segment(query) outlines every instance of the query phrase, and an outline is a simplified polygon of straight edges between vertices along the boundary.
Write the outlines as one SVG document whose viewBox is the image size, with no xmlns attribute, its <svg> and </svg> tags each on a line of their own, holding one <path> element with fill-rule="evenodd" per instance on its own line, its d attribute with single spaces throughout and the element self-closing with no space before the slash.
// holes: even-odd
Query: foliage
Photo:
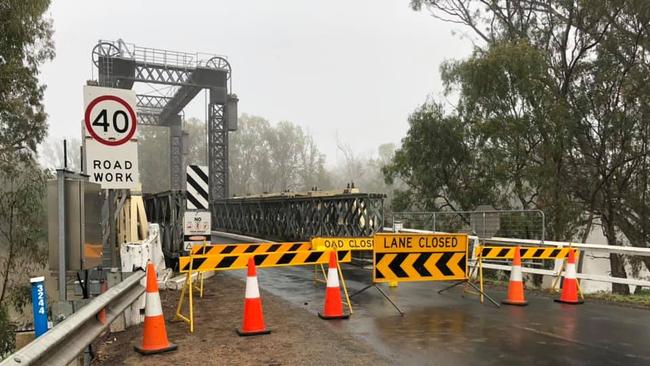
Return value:
<svg viewBox="0 0 650 366">
<path fill-rule="evenodd" d="M 38 145 L 47 132 L 46 115 L 42 102 L 44 88 L 38 81 L 39 66 L 43 62 L 53 58 L 54 52 L 51 36 L 51 21 L 42 16 L 49 6 L 50 0 L 1 0 L 0 5 L 0 169 L 6 169 L 14 164 L 16 159 L 31 159 Z"/>
<path fill-rule="evenodd" d="M 38 82 L 39 66 L 54 57 L 51 21 L 43 16 L 49 6 L 50 0 L 0 0 L 0 290 L 0 356 L 10 352 L 14 346 L 13 331 L 7 312 L 10 305 L 20 311 L 25 300 L 24 284 L 30 272 L 43 264 L 45 258 L 43 246 L 43 202 L 45 173 L 35 163 L 36 149 L 47 133 L 47 116 L 42 105 L 44 86 Z"/>
<path fill-rule="evenodd" d="M 300 127 L 290 122 L 283 121 L 274 126 L 263 118 L 244 114 L 239 117 L 239 129 L 229 135 L 229 175 L 231 194 L 239 195 L 290 190 L 295 191 L 308 190 L 315 186 L 327 189 L 330 179 L 328 173 L 325 169 L 325 157 L 319 150 L 312 137 Z M 169 133 L 166 127 L 140 126 L 138 134 L 139 148 L 139 163 L 141 180 L 144 192 L 161 192 L 169 189 Z M 188 134 L 187 152 L 185 164 L 207 165 L 207 136 L 205 123 L 195 118 L 190 118 L 184 124 L 184 132 Z"/>
<path fill-rule="evenodd" d="M 414 0 L 411 5 L 415 10 L 428 9 L 434 17 L 466 26 L 474 35 L 475 51 L 467 60 L 446 63 L 441 69 L 448 95 L 457 93 L 459 102 L 455 111 L 438 119 L 459 119 L 464 144 L 478 143 L 479 150 L 471 151 L 461 170 L 473 170 L 478 166 L 489 166 L 488 174 L 493 181 L 485 187 L 487 196 L 520 208 L 537 208 L 545 210 L 550 220 L 548 231 L 552 237 L 570 239 L 581 231 L 584 241 L 595 222 L 600 222 L 610 245 L 620 244 L 619 231 L 632 245 L 647 246 L 650 241 L 647 216 L 650 206 L 648 195 L 648 105 L 649 85 L 645 81 L 648 71 L 650 8 L 642 1 L 601 2 L 545 0 L 524 0 L 515 2 L 502 0 Z M 395 160 L 395 166 L 386 175 L 405 175 L 420 191 L 423 184 L 413 179 L 427 163 L 447 164 L 450 157 L 431 155 L 419 161 L 406 150 L 396 156 L 410 156 L 410 159 Z M 433 191 L 464 207 L 462 199 L 440 187 L 451 186 L 455 179 L 445 179 L 446 186 L 435 185 Z M 613 275 L 625 277 L 624 259 L 615 254 L 610 257 Z M 628 292 L 627 286 L 614 286 L 615 291 Z M 462 158 L 462 152 L 456 152 L 453 159 Z M 416 132 L 412 125 L 411 136 Z"/>
<path fill-rule="evenodd" d="M 44 243 L 45 235 L 43 215 L 46 175 L 34 162 L 30 165 L 23 163 L 18 173 L 7 175 L 0 171 L 0 245 L 2 249 L 0 252 L 4 254 L 0 260 L 0 277 L 3 281 L 0 285 L 0 303 L 10 296 L 19 299 L 19 292 L 11 292 L 20 290 L 17 286 L 25 279 L 21 276 L 30 273 L 44 265 L 47 257 L 47 250 Z M 17 305 L 17 310 L 21 309 Z"/>
<path fill-rule="evenodd" d="M 154 193 L 166 191 L 170 190 L 170 172 L 169 168 L 170 152 L 169 128 L 165 127 L 151 126 L 138 126 L 138 163 L 139 171 L 143 192 L 150 193 Z"/>
<path fill-rule="evenodd" d="M 5 304 L 0 304 L 0 360 L 12 352 L 15 347 L 15 328 L 10 319 Z"/>
<path fill-rule="evenodd" d="M 229 156 L 231 194 L 236 195 L 244 195 L 267 192 L 296 191 L 306 191 L 317 185 L 320 189 L 329 187 L 329 178 L 325 169 L 325 157 L 319 150 L 312 137 L 299 126 L 287 121 L 279 122 L 276 126 L 272 126 L 268 121 L 260 117 L 243 114 L 239 118 L 239 128 L 237 132 L 231 134 Z"/>
</svg>

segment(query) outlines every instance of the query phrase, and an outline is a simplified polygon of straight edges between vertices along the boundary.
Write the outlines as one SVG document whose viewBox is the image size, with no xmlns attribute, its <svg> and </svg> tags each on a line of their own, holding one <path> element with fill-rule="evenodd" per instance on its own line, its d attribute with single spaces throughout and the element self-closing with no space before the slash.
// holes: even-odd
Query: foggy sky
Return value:
<svg viewBox="0 0 650 366">
<path fill-rule="evenodd" d="M 328 166 L 337 160 L 337 137 L 360 155 L 374 154 L 378 145 L 389 142 L 398 144 L 408 129 L 407 116 L 430 95 L 440 99 L 442 87 L 439 76 L 439 65 L 444 60 L 468 57 L 472 43 L 451 32 L 462 28 L 433 19 L 427 12 L 413 12 L 407 0 L 325 1 L 76 1 L 54 0 L 50 12 L 55 28 L 56 59 L 42 67 L 41 79 L 47 86 L 45 101 L 52 137 L 80 136 L 80 121 L 82 117 L 82 86 L 93 77 L 91 50 L 99 39 L 115 40 L 120 38 L 140 46 L 190 52 L 202 52 L 226 55 L 233 68 L 233 90 L 239 97 L 239 112 L 262 116 L 274 123 L 285 119 L 302 126 L 314 136 L 321 151 L 327 154 Z M 185 117 L 204 118 L 204 97 L 202 92 L 185 110 Z"/>
</svg>

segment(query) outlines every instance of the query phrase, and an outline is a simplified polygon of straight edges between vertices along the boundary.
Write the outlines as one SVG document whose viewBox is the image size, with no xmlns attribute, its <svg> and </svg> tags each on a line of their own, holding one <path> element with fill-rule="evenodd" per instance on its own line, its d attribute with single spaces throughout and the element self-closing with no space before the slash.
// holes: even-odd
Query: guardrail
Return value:
<svg viewBox="0 0 650 366">
<path fill-rule="evenodd" d="M 0 366 L 17 365 L 66 365 L 72 361 L 91 343 L 129 306 L 144 293 L 145 288 L 139 284 L 145 276 L 145 272 L 136 272 L 120 283 L 94 299 L 82 308 L 38 338 L 10 356 L 2 362 Z M 106 323 L 102 323 L 96 318 L 101 309 L 106 309 Z"/>
<path fill-rule="evenodd" d="M 634 256 L 650 256 L 650 248 L 644 248 L 624 246 L 616 246 L 597 244 L 550 241 L 545 241 L 521 239 L 501 238 L 490 238 L 482 239 L 482 243 L 489 244 L 535 246 L 566 247 L 570 246 L 579 249 L 584 253 L 596 251 Z M 650 287 L 650 281 L 646 280 L 630 278 L 624 278 L 583 273 L 577 273 L 576 278 L 591 281 Z M 530 273 L 555 276 L 559 276 L 559 271 L 521 267 L 524 273 Z M 483 267 L 486 268 L 510 271 L 510 265 L 489 264 L 484 262 Z"/>
<path fill-rule="evenodd" d="M 486 244 L 533 246 L 562 247 L 572 247 L 580 249 L 582 253 L 587 253 L 596 251 L 601 252 L 621 254 L 633 256 L 650 256 L 650 248 L 643 248 L 627 246 L 615 246 L 599 244 L 564 242 L 555 241 L 492 237 L 493 238 L 480 238 L 470 235 L 469 237 L 472 243 L 476 243 L 480 242 Z M 650 281 L 641 279 L 615 277 L 585 273 L 577 273 L 577 278 L 582 280 L 640 286 L 645 287 L 650 287 Z M 557 277 L 560 275 L 560 269 L 558 265 L 556 270 L 544 269 L 538 268 L 522 267 L 522 272 Z M 511 271 L 511 266 L 492 263 L 487 263 L 483 261 L 483 268 L 507 271 Z M 417 233 L 433 233 L 433 231 L 404 228 L 399 231 Z M 472 257 L 468 263 L 470 267 L 474 267 L 477 263 L 472 250 Z M 392 231 L 392 228 L 386 227 L 384 231 Z"/>
</svg>

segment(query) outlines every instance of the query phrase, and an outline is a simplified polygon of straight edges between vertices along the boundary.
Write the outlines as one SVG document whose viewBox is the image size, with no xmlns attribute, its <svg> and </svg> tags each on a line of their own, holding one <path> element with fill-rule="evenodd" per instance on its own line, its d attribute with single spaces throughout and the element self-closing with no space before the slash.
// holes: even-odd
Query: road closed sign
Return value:
<svg viewBox="0 0 650 366">
<path fill-rule="evenodd" d="M 138 166 L 138 155 L 137 142 L 135 138 L 137 130 L 137 116 L 135 112 L 136 98 L 134 91 L 128 90 L 90 86 L 84 86 L 84 118 L 83 122 L 86 169 L 91 181 L 98 183 L 105 189 L 133 189 L 137 187 L 139 181 Z"/>
</svg>

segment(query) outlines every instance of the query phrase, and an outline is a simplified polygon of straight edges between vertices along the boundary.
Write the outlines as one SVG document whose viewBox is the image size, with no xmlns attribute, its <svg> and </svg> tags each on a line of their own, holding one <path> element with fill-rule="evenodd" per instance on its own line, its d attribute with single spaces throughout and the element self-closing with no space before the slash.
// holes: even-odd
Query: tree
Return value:
<svg viewBox="0 0 650 366">
<path fill-rule="evenodd" d="M 195 165 L 207 165 L 207 136 L 206 123 L 196 118 L 189 118 L 184 124 L 183 130 L 188 134 L 188 146 L 184 147 L 187 149 L 187 155 L 185 161 L 186 165 L 192 164 Z"/>
<path fill-rule="evenodd" d="M 498 204 L 499 198 L 495 192 L 497 188 L 493 176 L 489 173 L 494 170 L 484 161 L 479 161 L 480 155 L 479 150 L 480 142 L 475 138 L 463 119 L 456 116 L 445 116 L 441 105 L 428 102 L 415 111 L 409 118 L 410 128 L 407 135 L 402 141 L 402 146 L 396 152 L 391 163 L 383 168 L 387 183 L 391 184 L 398 176 L 403 181 L 409 193 L 399 192 L 395 195 L 399 202 L 394 202 L 394 210 L 400 211 L 410 209 L 433 211 L 446 210 L 470 210 L 480 204 Z"/>
<path fill-rule="evenodd" d="M 325 157 L 318 149 L 312 137 L 299 126 L 284 120 L 273 127 L 265 118 L 243 114 L 239 118 L 239 129 L 230 135 L 229 150 L 229 161 L 231 194 L 239 196 L 265 192 L 300 191 L 306 191 L 315 186 L 327 188 L 329 180 L 325 167 Z"/>
<path fill-rule="evenodd" d="M 44 185 L 44 175 L 35 161 L 38 144 L 42 142 L 47 132 L 46 114 L 42 103 L 44 87 L 38 80 L 39 66 L 54 57 L 51 21 L 43 16 L 49 6 L 50 0 L 0 0 L 0 211 L 0 282 L 0 337 L 0 356 L 10 352 L 14 342 L 4 337 L 13 337 L 13 329 L 7 329 L 7 308 L 10 304 L 21 310 L 24 303 L 26 278 L 20 276 L 25 276 L 43 261 L 42 213 Z"/>
<path fill-rule="evenodd" d="M 3 0 L 0 4 L 0 162 L 3 166 L 15 164 L 15 159 L 28 160 L 32 158 L 38 145 L 47 133 L 46 113 L 42 104 L 44 87 L 38 80 L 39 66 L 44 62 L 53 58 L 54 50 L 51 38 L 52 30 L 51 21 L 42 16 L 49 6 L 50 0 Z"/>
<path fill-rule="evenodd" d="M 29 288 L 25 275 L 30 273 L 44 265 L 47 258 L 47 250 L 44 244 L 45 232 L 43 219 L 44 211 L 45 180 L 47 176 L 33 161 L 30 166 L 25 163 L 21 163 L 21 169 L 17 170 L 14 174 L 3 176 L 0 188 L 0 244 L 4 255 L 0 260 L 0 277 L 3 281 L 0 285 L 0 304 L 9 298 L 19 310 L 25 302 L 24 288 Z"/>
<path fill-rule="evenodd" d="M 20 314 L 31 301 L 30 294 L 29 276 L 43 268 L 47 259 L 47 248 L 45 244 L 44 199 L 46 174 L 32 161 L 17 162 L 19 168 L 10 174 L 0 171 L 0 338 L 0 357 L 11 352 L 14 346 L 14 330 L 8 315 L 8 308 L 12 308 Z"/>
<path fill-rule="evenodd" d="M 271 126 L 269 122 L 261 117 L 242 114 L 238 119 L 238 130 L 230 134 L 229 147 L 229 165 L 230 187 L 231 193 L 238 196 L 242 196 L 254 193 L 269 192 L 273 189 L 270 185 L 271 178 L 270 178 L 273 168 L 270 161 L 270 154 L 268 144 L 266 137 L 269 133 Z"/>
<path fill-rule="evenodd" d="M 138 126 L 138 155 L 140 179 L 142 186 L 143 192 L 154 193 L 166 191 L 170 189 L 170 172 L 169 168 L 170 152 L 169 128 L 157 126 Z"/>
<path fill-rule="evenodd" d="M 642 81 L 648 72 L 650 9 L 643 1 L 598 2 L 545 0 L 502 1 L 498 0 L 413 0 L 412 5 L 416 11 L 426 7 L 437 18 L 467 26 L 475 36 L 475 51 L 468 60 L 448 63 L 443 67 L 443 77 L 449 91 L 458 87 L 459 101 L 457 115 L 468 123 L 467 129 L 475 131 L 483 142 L 481 160 L 490 157 L 498 162 L 493 173 L 498 187 L 509 187 L 519 205 L 544 209 L 551 219 L 550 232 L 556 237 L 572 238 L 581 226 L 584 240 L 595 222 L 600 222 L 610 245 L 620 244 L 619 233 L 623 233 L 632 245 L 648 246 L 648 224 L 637 225 L 648 213 L 648 187 L 647 114 L 648 84 Z M 613 276 L 625 277 L 624 259 L 613 253 L 610 258 Z M 613 286 L 615 292 L 628 292 L 627 286 Z"/>
</svg>

